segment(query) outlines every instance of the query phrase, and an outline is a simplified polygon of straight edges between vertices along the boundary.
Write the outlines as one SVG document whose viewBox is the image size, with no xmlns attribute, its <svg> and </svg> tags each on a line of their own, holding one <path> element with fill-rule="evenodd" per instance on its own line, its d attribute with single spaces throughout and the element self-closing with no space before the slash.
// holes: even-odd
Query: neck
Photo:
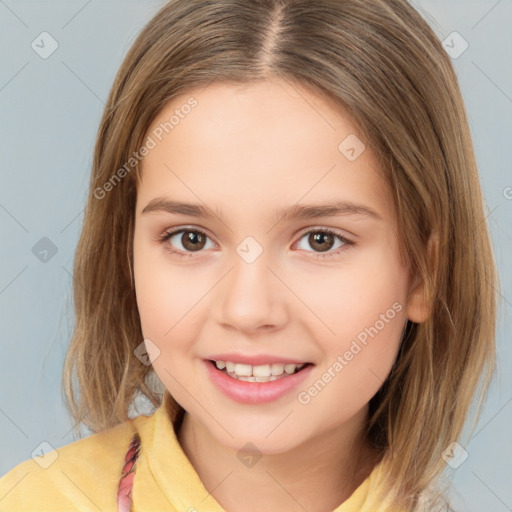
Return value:
<svg viewBox="0 0 512 512">
<path fill-rule="evenodd" d="M 185 413 L 177 435 L 181 446 L 206 488 L 223 508 L 232 512 L 254 512 L 262 510 L 276 510 L 322 512 L 330 512 L 346 501 L 362 482 L 368 477 L 378 460 L 378 455 L 364 440 L 362 432 L 369 411 L 365 408 L 343 425 L 330 429 L 284 453 L 266 454 L 255 464 L 247 467 L 240 463 L 236 451 L 219 443 L 204 426 Z"/>
</svg>

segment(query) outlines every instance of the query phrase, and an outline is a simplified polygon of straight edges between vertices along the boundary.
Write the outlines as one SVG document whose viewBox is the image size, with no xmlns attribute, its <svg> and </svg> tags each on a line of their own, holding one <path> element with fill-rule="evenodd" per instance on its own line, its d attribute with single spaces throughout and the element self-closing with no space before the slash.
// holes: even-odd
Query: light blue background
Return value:
<svg viewBox="0 0 512 512">
<path fill-rule="evenodd" d="M 1 355 L 0 360 L 0 476 L 29 457 L 43 440 L 57 448 L 74 441 L 71 421 L 64 409 L 60 384 L 62 365 L 72 326 L 71 269 L 86 197 L 94 143 L 102 109 L 119 64 L 140 29 L 163 3 L 159 1 L 60 1 L 0 0 L 0 117 L 1 121 L 0 268 Z M 448 468 L 447 475 L 454 477 L 453 504 L 457 512 L 512 511 L 512 370 L 511 327 L 512 285 L 512 199 L 507 199 L 506 187 L 512 187 L 512 30 L 512 4 L 509 0 L 493 1 L 421 1 L 412 2 L 442 39 L 457 30 L 470 46 L 461 56 L 453 60 L 467 106 L 489 214 L 488 219 L 502 282 L 498 342 L 500 368 L 474 436 L 465 447 L 470 457 L 456 470 Z M 54 54 L 44 60 L 30 47 L 33 40 L 45 30 L 60 44 Z M 31 248 L 43 237 L 48 237 L 59 250 L 46 264 L 35 257 Z"/>
</svg>

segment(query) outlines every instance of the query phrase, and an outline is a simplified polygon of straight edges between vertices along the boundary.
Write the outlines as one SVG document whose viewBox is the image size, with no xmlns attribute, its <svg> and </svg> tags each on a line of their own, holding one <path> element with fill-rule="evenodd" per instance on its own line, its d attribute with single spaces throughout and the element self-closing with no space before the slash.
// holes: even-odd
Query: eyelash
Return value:
<svg viewBox="0 0 512 512">
<path fill-rule="evenodd" d="M 312 229 L 301 234 L 299 240 L 303 238 L 306 235 L 312 233 L 326 233 L 332 235 L 344 244 L 336 250 L 332 252 L 322 253 L 315 253 L 317 258 L 329 258 L 338 255 L 342 252 L 351 248 L 351 247 L 356 245 L 356 243 L 347 239 L 332 229 L 326 228 L 318 228 L 316 229 Z M 158 242 L 165 245 L 165 250 L 180 257 L 186 257 L 190 258 L 193 256 L 193 252 L 185 252 L 171 248 L 170 244 L 164 244 L 177 233 L 190 232 L 198 233 L 208 238 L 210 238 L 205 232 L 199 229 L 188 227 L 183 228 L 183 227 L 171 231 L 165 232 L 162 236 L 158 237 Z M 307 251 L 311 253 L 315 251 Z"/>
</svg>

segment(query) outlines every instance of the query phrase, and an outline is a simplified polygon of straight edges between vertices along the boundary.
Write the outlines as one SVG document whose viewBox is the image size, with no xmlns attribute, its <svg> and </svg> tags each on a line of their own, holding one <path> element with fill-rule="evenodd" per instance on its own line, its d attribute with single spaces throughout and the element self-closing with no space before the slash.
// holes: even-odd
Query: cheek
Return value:
<svg viewBox="0 0 512 512">
<path fill-rule="evenodd" d="M 193 290 L 198 287 L 191 284 L 190 279 L 180 266 L 170 264 L 167 260 L 163 249 L 152 247 L 148 244 L 138 241 L 136 232 L 134 240 L 134 275 L 137 303 L 143 332 L 145 336 L 163 340 L 168 332 L 190 308 L 189 304 L 198 293 Z"/>
<path fill-rule="evenodd" d="M 330 356 L 309 385 L 298 392 L 297 399 L 304 416 L 304 423 L 308 423 L 309 428 L 327 429 L 338 426 L 352 418 L 365 407 L 383 385 L 396 359 L 400 341 L 399 326 L 402 322 L 395 317 L 381 332 L 378 336 L 373 337 L 369 336 L 365 344 L 358 341 L 350 340 L 337 350 L 333 349 Z"/>
<path fill-rule="evenodd" d="M 162 272 L 162 267 L 156 257 L 156 252 L 139 240 L 137 230 L 134 237 L 134 277 L 137 305 L 144 337 L 153 340 L 160 346 L 159 340 L 163 338 L 164 333 L 170 328 L 172 319 L 170 316 L 174 310 L 173 305 L 176 300 L 172 291 L 177 289 L 169 286 Z"/>
<path fill-rule="evenodd" d="M 324 364 L 326 371 L 337 376 L 332 379 L 332 392 L 349 401 L 355 407 L 370 399 L 385 381 L 396 359 L 403 331 L 407 321 L 406 310 L 407 273 L 397 262 L 392 253 L 386 254 L 381 252 L 378 257 L 361 260 L 348 270 L 332 276 L 329 286 L 330 293 L 323 296 L 324 308 L 320 307 L 322 300 L 321 293 L 316 296 L 317 306 L 322 313 L 322 318 L 335 334 L 322 336 L 325 356 Z"/>
<path fill-rule="evenodd" d="M 334 425 L 349 418 L 366 405 L 382 386 L 389 374 L 398 354 L 405 317 L 403 310 L 397 312 L 391 308 L 387 318 L 388 322 L 381 320 L 365 326 L 364 320 L 361 328 L 352 323 L 347 329 L 348 334 L 337 338 L 339 342 L 326 344 L 326 356 L 325 363 L 321 365 L 316 380 L 298 397 L 300 404 L 307 404 L 312 416 L 320 417 L 323 410 L 332 410 L 332 415 L 328 421 Z M 396 303 L 396 309 L 400 309 L 400 305 Z M 340 325 L 339 330 L 343 331 L 344 327 Z"/>
<path fill-rule="evenodd" d="M 211 287 L 184 267 L 167 261 L 165 252 L 149 247 L 135 247 L 134 252 L 134 273 L 137 302 L 143 336 L 151 341 L 158 349 L 158 355 L 152 359 L 152 366 L 158 376 L 180 405 L 187 403 L 187 394 L 184 389 L 191 391 L 196 384 L 190 380 L 190 358 L 196 357 L 194 342 L 198 336 L 204 320 L 204 313 L 200 299 Z"/>
<path fill-rule="evenodd" d="M 300 278 L 295 277 L 294 289 L 298 295 L 321 322 L 318 327 L 317 335 L 321 335 L 326 341 L 331 350 L 342 350 L 347 341 L 360 337 L 363 343 L 369 335 L 365 329 L 382 332 L 381 337 L 392 339 L 399 337 L 405 317 L 405 310 L 407 286 L 407 273 L 397 262 L 392 252 L 388 254 L 384 251 L 372 253 L 368 252 L 364 257 L 351 259 L 350 264 L 340 264 L 338 268 L 317 269 L 313 274 L 302 273 Z"/>
</svg>

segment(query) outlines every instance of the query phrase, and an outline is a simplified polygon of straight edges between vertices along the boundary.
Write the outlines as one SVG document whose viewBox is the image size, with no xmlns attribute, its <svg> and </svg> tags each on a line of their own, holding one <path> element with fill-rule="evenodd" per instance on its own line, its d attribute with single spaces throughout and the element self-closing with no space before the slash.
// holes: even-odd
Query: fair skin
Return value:
<svg viewBox="0 0 512 512">
<path fill-rule="evenodd" d="M 148 135 L 192 96 L 199 102 L 143 160 L 142 181 L 138 184 L 134 241 L 134 279 L 143 335 L 159 347 L 160 355 L 152 362 L 157 375 L 186 413 L 177 438 L 204 485 L 223 508 L 232 512 L 270 510 L 328 512 L 343 503 L 371 472 L 379 457 L 362 439 L 370 399 L 378 391 L 396 359 L 402 332 L 407 320 L 422 322 L 426 314 L 421 286 L 413 281 L 399 258 L 394 208 L 376 159 L 369 146 L 352 162 L 337 147 L 350 134 L 358 133 L 349 117 L 309 91 L 279 80 L 257 84 L 238 85 L 214 83 L 173 99 L 152 123 Z M 250 404 L 237 402 L 213 385 L 205 368 L 205 359 L 224 351 L 249 355 L 270 354 L 313 363 L 312 370 L 300 387 L 268 403 Z M 398 302 L 392 316 L 363 347 L 309 403 L 300 403 L 297 395 L 314 385 L 365 328 L 372 326 Z M 276 219 L 278 210 L 296 204 L 324 204 L 331 201 L 351 201 L 375 210 L 379 218 L 360 213 L 297 219 Z M 158 197 L 208 206 L 223 217 L 203 218 L 157 210 L 141 213 L 148 203 Z M 264 251 L 250 264 L 235 249 L 250 235 Z M 264 456 L 249 468 L 236 455 L 250 441 Z M 333 237 L 316 245 L 309 231 L 322 232 L 322 227 L 331 229 L 355 244 L 351 246 Z M 189 229 L 162 243 L 157 239 L 174 228 Z M 197 234 L 198 229 L 208 236 L 188 243 L 185 235 Z M 178 257 L 165 247 L 184 252 L 188 257 Z"/>
</svg>

